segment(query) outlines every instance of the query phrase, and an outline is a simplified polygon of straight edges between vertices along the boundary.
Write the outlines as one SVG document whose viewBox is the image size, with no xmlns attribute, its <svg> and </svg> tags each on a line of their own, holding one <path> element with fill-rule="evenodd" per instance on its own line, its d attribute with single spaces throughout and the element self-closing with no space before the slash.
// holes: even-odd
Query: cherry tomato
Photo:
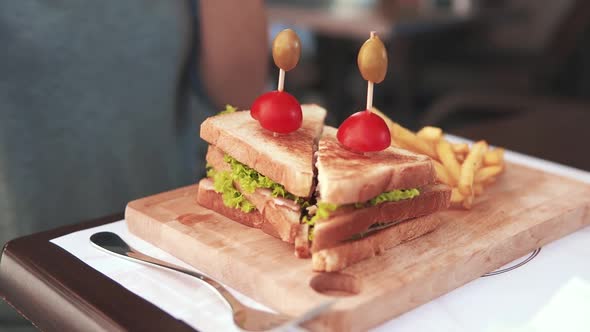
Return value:
<svg viewBox="0 0 590 332">
<path fill-rule="evenodd" d="M 281 91 L 270 91 L 259 96 L 254 102 L 251 108 L 251 116 L 255 119 L 259 121 L 262 127 L 273 132 L 280 133 L 290 133 L 300 128 L 302 123 L 302 109 L 297 99 L 287 92 Z"/>
<path fill-rule="evenodd" d="M 345 120 L 340 126 L 337 133 L 337 138 L 342 145 L 350 150 L 357 152 L 371 152 L 384 150 L 391 145 L 391 138 L 389 128 L 382 118 L 368 110 L 359 112 L 355 113 Z"/>
</svg>

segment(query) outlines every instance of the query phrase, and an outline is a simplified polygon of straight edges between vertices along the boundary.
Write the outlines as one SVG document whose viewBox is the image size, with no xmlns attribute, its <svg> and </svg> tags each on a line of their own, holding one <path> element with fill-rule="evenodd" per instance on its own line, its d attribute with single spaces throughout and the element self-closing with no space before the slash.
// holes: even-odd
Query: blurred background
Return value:
<svg viewBox="0 0 590 332">
<path fill-rule="evenodd" d="M 374 105 L 400 123 L 413 129 L 426 125 L 441 126 L 445 131 L 474 139 L 482 139 L 521 152 L 590 171 L 590 155 L 586 152 L 590 137 L 586 128 L 590 123 L 590 2 L 570 0 L 354 0 L 287 1 L 267 0 L 271 36 L 285 27 L 297 27 L 306 54 L 300 65 L 287 76 L 286 86 L 304 101 L 316 102 L 329 108 L 331 125 L 339 125 L 350 113 L 363 109 L 366 96 L 365 85 L 356 66 L 356 54 L 371 29 L 378 31 L 389 52 L 389 72 L 384 82 L 376 86 Z M 276 69 L 270 71 L 274 79 Z"/>
<path fill-rule="evenodd" d="M 199 122 L 231 103 L 246 109 L 263 89 L 275 89 L 278 72 L 271 59 L 270 44 L 275 34 L 285 27 L 296 29 L 302 41 L 303 55 L 297 67 L 286 74 L 286 89 L 304 103 L 317 103 L 329 109 L 328 125 L 338 126 L 346 117 L 365 107 L 366 87 L 356 65 L 357 52 L 372 30 L 377 31 L 389 52 L 389 71 L 384 82 L 375 86 L 374 105 L 397 122 L 414 130 L 426 125 L 440 126 L 447 132 L 473 139 L 485 139 L 491 144 L 590 171 L 590 1 L 584 0 L 202 0 L 171 1 L 165 0 L 90 0 L 33 1 L 5 0 L 0 2 L 0 244 L 18 236 L 123 211 L 127 201 L 196 182 L 204 173 L 205 144 L 198 138 Z M 22 331 L 31 329 L 11 309 L 0 303 L 0 331 Z"/>
</svg>

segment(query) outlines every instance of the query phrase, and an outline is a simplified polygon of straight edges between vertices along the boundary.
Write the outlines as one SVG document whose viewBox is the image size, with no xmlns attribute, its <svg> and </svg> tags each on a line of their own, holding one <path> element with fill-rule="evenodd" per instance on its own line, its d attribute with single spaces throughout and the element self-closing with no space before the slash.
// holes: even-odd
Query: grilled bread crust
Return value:
<svg viewBox="0 0 590 332">
<path fill-rule="evenodd" d="M 261 127 L 257 120 L 252 118 L 249 111 L 242 111 L 214 116 L 207 119 L 201 124 L 200 132 L 201 138 L 222 150 L 240 162 L 256 170 L 274 181 L 283 185 L 288 192 L 300 197 L 308 197 L 312 193 L 314 181 L 314 155 L 316 146 L 324 126 L 326 110 L 316 105 L 302 105 L 303 117 L 302 127 L 294 132 L 287 134 L 280 134 L 275 137 L 273 133 Z"/>
<path fill-rule="evenodd" d="M 279 238 L 279 236 L 274 226 L 265 219 L 261 213 L 256 210 L 246 213 L 238 209 L 225 206 L 220 193 L 214 192 L 212 180 L 205 178 L 200 180 L 198 188 L 197 201 L 200 205 L 216 212 L 237 222 L 250 227 L 257 228 L 272 236 Z"/>
<path fill-rule="evenodd" d="M 431 214 L 440 210 L 448 208 L 450 201 L 451 190 L 448 186 L 440 184 L 426 186 L 420 189 L 420 195 L 411 199 L 403 200 L 395 202 L 386 202 L 374 206 L 363 208 L 356 208 L 352 206 L 343 207 L 335 211 L 326 219 L 321 219 L 316 222 L 311 251 L 314 253 L 322 249 L 335 246 L 357 234 L 364 232 L 372 225 L 376 223 L 387 223 L 401 221 Z"/>
<path fill-rule="evenodd" d="M 321 250 L 312 254 L 312 267 L 314 271 L 329 272 L 336 272 L 358 262 L 381 254 L 386 250 L 408 241 L 419 237 L 433 231 L 442 223 L 435 213 L 427 216 L 412 219 L 379 231 L 364 238 L 354 241 L 345 242 L 337 246 Z"/>
<path fill-rule="evenodd" d="M 397 189 L 405 189 L 418 188 L 436 182 L 436 175 L 432 163 L 429 157 L 394 147 L 390 147 L 382 151 L 362 154 L 350 151 L 342 147 L 336 138 L 337 128 L 325 126 L 319 142 L 317 156 L 318 184 L 319 200 L 335 204 L 342 205 L 368 201 L 381 193 Z"/>
</svg>

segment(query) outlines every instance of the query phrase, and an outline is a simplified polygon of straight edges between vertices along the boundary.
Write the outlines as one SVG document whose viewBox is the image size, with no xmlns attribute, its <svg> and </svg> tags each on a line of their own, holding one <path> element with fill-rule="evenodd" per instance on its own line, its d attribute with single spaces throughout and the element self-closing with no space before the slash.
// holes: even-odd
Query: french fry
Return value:
<svg viewBox="0 0 590 332">
<path fill-rule="evenodd" d="M 373 107 L 372 110 L 373 113 L 376 114 L 382 118 L 385 122 L 391 131 L 392 130 L 392 126 L 394 122 L 386 115 L 378 109 L 375 107 Z"/>
<path fill-rule="evenodd" d="M 435 160 L 432 160 L 438 180 L 443 183 L 448 185 L 452 187 L 456 186 L 457 182 L 453 180 L 453 179 L 449 174 L 446 168 L 439 162 Z"/>
<path fill-rule="evenodd" d="M 394 122 L 392 122 L 392 126 L 390 128 L 392 136 L 392 139 L 402 147 L 419 153 L 427 155 L 433 158 L 437 159 L 437 155 L 433 145 L 430 144 L 426 141 L 419 137 L 411 131 L 405 128 Z"/>
<path fill-rule="evenodd" d="M 427 126 L 426 126 L 419 130 L 416 134 L 417 136 L 433 144 L 436 144 L 442 137 L 442 129 L 437 127 Z"/>
<path fill-rule="evenodd" d="M 372 111 L 384 119 L 390 130 L 393 144 L 411 151 L 427 155 L 433 158 L 437 159 L 437 155 L 433 146 L 426 141 L 419 137 L 411 131 L 394 122 L 388 117 L 376 108 L 373 108 Z"/>
<path fill-rule="evenodd" d="M 461 206 L 464 199 L 463 195 L 458 191 L 458 188 L 452 188 L 450 202 L 452 207 L 453 206 Z"/>
<path fill-rule="evenodd" d="M 464 162 L 465 158 L 466 155 L 462 154 L 456 154 L 455 156 L 458 162 L 462 164 Z"/>
<path fill-rule="evenodd" d="M 467 143 L 454 143 L 456 144 L 452 144 L 452 148 L 456 155 L 467 155 L 469 151 L 469 147 Z"/>
<path fill-rule="evenodd" d="M 394 136 L 393 129 L 394 122 L 387 116 L 378 109 L 374 107 L 373 107 L 371 111 L 379 116 L 384 120 L 388 127 L 390 131 L 391 135 L 391 146 L 401 148 L 400 144 L 396 141 Z"/>
<path fill-rule="evenodd" d="M 496 148 L 487 152 L 486 153 L 484 157 L 483 164 L 486 166 L 498 165 L 502 165 L 503 164 L 504 154 L 504 149 L 502 148 Z"/>
<path fill-rule="evenodd" d="M 438 181 L 448 185 L 452 188 L 451 199 L 451 206 L 471 209 L 476 196 L 483 195 L 485 187 L 495 182 L 504 169 L 504 148 L 489 149 L 487 142 L 479 141 L 470 146 L 465 143 L 450 143 L 444 139 L 442 128 L 427 126 L 415 133 L 393 121 L 377 109 L 373 108 L 373 112 L 383 118 L 390 130 L 391 136 L 391 145 L 429 156 L 432 160 Z"/>
<path fill-rule="evenodd" d="M 475 177 L 474 180 L 476 183 L 485 183 L 491 178 L 493 178 L 502 172 L 503 168 L 502 166 L 485 166 L 487 167 L 483 167 L 476 171 Z"/>
<path fill-rule="evenodd" d="M 473 185 L 474 181 L 475 173 L 480 167 L 482 163 L 483 157 L 487 150 L 488 144 L 484 141 L 479 141 L 473 145 L 471 150 L 467 156 L 461 167 L 460 177 L 458 184 L 459 191 L 467 198 L 473 196 Z"/>
<path fill-rule="evenodd" d="M 469 146 L 465 143 L 454 143 L 456 144 L 451 144 L 453 151 L 458 162 L 461 163 L 464 161 L 466 156 L 469 152 Z"/>
<path fill-rule="evenodd" d="M 436 147 L 437 152 L 439 159 L 445 167 L 455 183 L 458 183 L 460 176 L 461 170 L 461 166 L 457 160 L 451 146 L 449 142 L 443 139 L 439 141 Z"/>
</svg>

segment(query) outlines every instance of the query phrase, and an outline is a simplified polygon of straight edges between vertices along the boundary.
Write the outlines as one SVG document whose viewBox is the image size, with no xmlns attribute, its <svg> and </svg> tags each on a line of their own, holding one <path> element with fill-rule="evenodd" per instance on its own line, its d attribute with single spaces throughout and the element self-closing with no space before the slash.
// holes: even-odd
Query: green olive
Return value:
<svg viewBox="0 0 590 332">
<path fill-rule="evenodd" d="M 387 53 L 384 45 L 377 35 L 372 34 L 370 38 L 364 43 L 359 51 L 357 61 L 359 69 L 363 78 L 374 83 L 379 83 L 384 80 L 387 70 L 388 62 Z"/>
<path fill-rule="evenodd" d="M 292 29 L 285 29 L 276 36 L 273 42 L 272 49 L 272 53 L 275 64 L 280 68 L 286 71 L 293 69 L 298 63 L 301 53 L 301 43 L 297 34 Z"/>
</svg>

